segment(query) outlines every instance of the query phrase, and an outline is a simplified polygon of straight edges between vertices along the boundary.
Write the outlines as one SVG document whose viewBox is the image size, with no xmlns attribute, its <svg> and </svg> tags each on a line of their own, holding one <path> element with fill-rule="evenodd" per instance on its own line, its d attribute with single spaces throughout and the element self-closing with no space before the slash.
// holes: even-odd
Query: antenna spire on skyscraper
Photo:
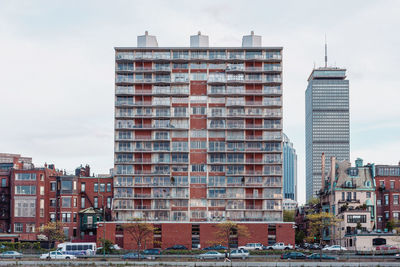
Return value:
<svg viewBox="0 0 400 267">
<path fill-rule="evenodd" d="M 325 35 L 325 68 L 327 68 L 327 60 L 328 62 L 327 55 L 327 42 L 326 33 Z"/>
</svg>

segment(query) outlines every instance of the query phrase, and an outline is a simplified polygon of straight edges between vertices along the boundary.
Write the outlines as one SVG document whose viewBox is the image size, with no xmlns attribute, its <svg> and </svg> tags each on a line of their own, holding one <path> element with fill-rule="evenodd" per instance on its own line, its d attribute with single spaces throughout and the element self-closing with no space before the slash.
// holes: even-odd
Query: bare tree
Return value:
<svg viewBox="0 0 400 267">
<path fill-rule="evenodd" d="M 154 231 L 154 227 L 153 225 L 142 220 L 138 218 L 135 218 L 129 223 L 123 225 L 124 235 L 125 233 L 129 235 L 136 244 L 137 245 L 137 249 L 138 259 L 140 259 L 140 257 L 141 245 L 148 240 L 150 240 L 153 236 Z"/>
<path fill-rule="evenodd" d="M 246 226 L 237 224 L 237 223 L 230 221 L 225 221 L 227 222 L 220 223 L 216 225 L 217 229 L 216 234 L 216 238 L 217 242 L 223 243 L 227 243 L 228 245 L 228 249 L 230 249 L 231 237 L 233 235 L 236 233 L 238 237 L 241 237 L 246 238 L 250 236 L 248 229 Z"/>
</svg>

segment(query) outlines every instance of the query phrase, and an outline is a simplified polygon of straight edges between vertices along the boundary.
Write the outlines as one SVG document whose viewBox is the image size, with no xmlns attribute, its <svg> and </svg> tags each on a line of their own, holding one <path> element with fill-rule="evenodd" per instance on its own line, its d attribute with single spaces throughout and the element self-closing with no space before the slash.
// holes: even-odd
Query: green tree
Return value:
<svg viewBox="0 0 400 267">
<path fill-rule="evenodd" d="M 283 221 L 286 222 L 294 222 L 295 220 L 295 211 L 293 210 L 284 210 L 283 213 Z"/>
<path fill-rule="evenodd" d="M 390 233 L 395 227 L 395 221 L 392 219 L 390 220 L 386 223 L 386 227 Z"/>
<path fill-rule="evenodd" d="M 103 246 L 99 251 L 99 253 L 104 254 L 104 253 L 107 254 L 111 254 L 113 250 L 113 245 L 114 245 L 110 240 L 104 239 L 102 239 L 104 238 L 100 239 L 100 241 L 103 245 Z M 104 250 L 106 251 L 103 251 Z"/>
<path fill-rule="evenodd" d="M 295 243 L 298 244 L 302 244 L 304 241 L 305 237 L 305 233 L 302 231 L 296 231 L 295 236 Z"/>
<path fill-rule="evenodd" d="M 220 244 L 224 243 L 228 245 L 228 249 L 230 249 L 231 237 L 236 234 L 238 238 L 240 237 L 244 238 L 248 238 L 250 235 L 247 227 L 243 225 L 240 225 L 231 221 L 225 221 L 227 222 L 223 222 L 216 225 L 217 229 L 216 234 L 215 232 L 216 237 L 216 241 L 220 243 Z"/>
<path fill-rule="evenodd" d="M 57 222 L 50 222 L 42 227 L 40 230 L 40 233 L 47 237 L 48 243 L 49 257 L 50 255 L 51 245 L 55 242 L 61 242 L 65 240 L 66 238 L 64 233 L 62 229 L 62 224 L 63 223 L 55 221 Z"/>
<path fill-rule="evenodd" d="M 307 203 L 307 204 L 312 205 L 316 205 L 320 204 L 320 199 L 318 198 L 311 198 Z"/>
<path fill-rule="evenodd" d="M 141 257 L 139 256 L 141 249 L 142 244 L 148 241 L 152 240 L 153 235 L 154 231 L 154 226 L 151 224 L 146 222 L 141 219 L 137 218 L 131 220 L 131 222 L 123 225 L 124 234 L 126 234 L 131 237 L 132 240 L 136 243 L 137 247 L 138 260 Z"/>
<path fill-rule="evenodd" d="M 321 249 L 320 254 L 320 259 L 322 259 L 322 243 L 323 231 L 332 229 L 333 228 L 337 225 L 340 220 L 335 217 L 332 213 L 322 212 L 320 213 L 311 214 L 307 215 L 307 219 L 309 220 L 309 235 L 304 239 L 309 242 L 313 242 L 317 239 L 319 239 Z"/>
</svg>

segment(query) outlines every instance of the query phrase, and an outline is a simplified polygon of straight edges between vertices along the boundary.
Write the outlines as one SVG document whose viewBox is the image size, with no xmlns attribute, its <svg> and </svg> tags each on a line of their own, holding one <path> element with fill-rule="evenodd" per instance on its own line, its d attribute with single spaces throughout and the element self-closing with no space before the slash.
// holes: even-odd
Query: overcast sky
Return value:
<svg viewBox="0 0 400 267">
<path fill-rule="evenodd" d="M 95 173 L 107 173 L 113 164 L 114 66 L 114 46 L 136 46 L 136 37 L 146 30 L 157 36 L 159 46 L 189 46 L 189 36 L 201 32 L 210 36 L 210 46 L 240 46 L 242 35 L 249 34 L 251 30 L 263 37 L 263 46 L 284 46 L 284 131 L 294 144 L 298 154 L 298 178 L 300 203 L 305 201 L 305 141 L 304 94 L 307 84 L 307 79 L 314 65 L 322 66 L 324 58 L 324 35 L 328 40 L 328 60 L 330 65 L 347 68 L 347 74 L 350 81 L 351 127 L 351 160 L 360 157 L 369 162 L 380 164 L 397 164 L 400 159 L 400 1 L 216 1 L 20 1 L 1 1 L 0 8 L 0 152 L 16 153 L 33 157 L 35 164 L 54 163 L 57 167 L 72 172 L 78 165 L 89 163 Z"/>
</svg>

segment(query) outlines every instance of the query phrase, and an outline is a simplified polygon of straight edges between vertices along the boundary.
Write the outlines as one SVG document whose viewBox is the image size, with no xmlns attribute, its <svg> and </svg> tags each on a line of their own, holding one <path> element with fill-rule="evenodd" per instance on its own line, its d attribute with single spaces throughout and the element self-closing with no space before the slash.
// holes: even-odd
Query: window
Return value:
<svg viewBox="0 0 400 267">
<path fill-rule="evenodd" d="M 44 186 L 40 186 L 40 195 L 44 195 Z"/>
<path fill-rule="evenodd" d="M 17 173 L 16 176 L 16 180 L 36 180 L 36 174 L 34 173 Z"/>
<path fill-rule="evenodd" d="M 357 198 L 357 196 L 356 192 L 353 192 L 353 200 L 356 200 Z"/>
<path fill-rule="evenodd" d="M 33 223 L 27 223 L 26 226 L 26 232 L 29 233 L 34 233 L 35 231 L 35 224 Z"/>
<path fill-rule="evenodd" d="M 40 217 L 44 217 L 44 199 L 40 199 L 40 203 L 39 201 L 40 207 Z"/>
<path fill-rule="evenodd" d="M 85 197 L 81 197 L 81 209 L 84 209 L 85 207 Z"/>
<path fill-rule="evenodd" d="M 379 199 L 377 199 L 377 206 L 381 206 L 381 200 Z"/>
<path fill-rule="evenodd" d="M 191 176 L 191 184 L 206 184 L 206 176 Z"/>
<path fill-rule="evenodd" d="M 107 183 L 107 192 L 111 192 L 111 183 Z"/>
<path fill-rule="evenodd" d="M 102 183 L 100 185 L 100 192 L 105 192 L 105 185 L 106 184 Z"/>
<path fill-rule="evenodd" d="M 396 221 L 400 220 L 399 219 L 399 212 L 393 212 L 393 219 Z"/>
<path fill-rule="evenodd" d="M 15 194 L 20 195 L 35 195 L 36 193 L 36 186 L 32 185 L 19 185 L 15 186 Z"/>
<path fill-rule="evenodd" d="M 366 192 L 366 196 L 367 198 L 371 198 L 371 192 Z"/>
<path fill-rule="evenodd" d="M 7 179 L 5 178 L 4 177 L 1 181 L 1 187 L 7 187 Z"/>
<path fill-rule="evenodd" d="M 192 170 L 190 171 L 195 172 L 205 172 L 206 170 L 205 164 L 195 164 L 193 165 L 192 166 Z"/>
<path fill-rule="evenodd" d="M 77 198 L 74 197 L 73 200 L 73 207 L 77 207 Z"/>
<path fill-rule="evenodd" d="M 395 187 L 395 182 L 394 181 L 390 181 L 390 189 L 394 189 Z"/>
<path fill-rule="evenodd" d="M 385 195 L 384 198 L 385 203 L 383 204 L 388 205 L 389 205 L 389 195 Z"/>
<path fill-rule="evenodd" d="M 206 113 L 206 107 L 192 107 L 192 115 L 205 115 Z"/>
<path fill-rule="evenodd" d="M 56 200 L 54 199 L 50 199 L 50 207 L 56 207 Z"/>
<path fill-rule="evenodd" d="M 350 223 L 366 223 L 366 215 L 348 215 L 347 218 L 347 222 Z"/>
<path fill-rule="evenodd" d="M 70 208 L 71 206 L 71 197 L 63 197 L 62 200 L 62 207 L 65 208 Z"/>
<path fill-rule="evenodd" d="M 98 197 L 94 197 L 94 208 L 98 208 Z"/>
<path fill-rule="evenodd" d="M 81 183 L 81 192 L 85 192 L 86 188 L 86 183 Z"/>
<path fill-rule="evenodd" d="M 24 198 L 16 197 L 14 201 L 14 216 L 17 217 L 35 217 L 36 215 L 36 199 L 31 197 L 31 198 L 25 197 L 27 198 Z"/>
<path fill-rule="evenodd" d="M 52 191 L 56 191 L 56 183 L 55 182 L 51 182 L 50 185 L 50 190 Z"/>
<path fill-rule="evenodd" d="M 62 222 L 71 222 L 71 213 L 62 213 Z"/>
<path fill-rule="evenodd" d="M 385 212 L 385 218 L 388 219 L 389 219 L 389 212 Z"/>
<path fill-rule="evenodd" d="M 393 195 L 393 203 L 394 205 L 398 205 L 399 203 L 399 195 Z"/>
<path fill-rule="evenodd" d="M 23 232 L 23 223 L 15 223 L 14 226 L 14 232 Z"/>
<path fill-rule="evenodd" d="M 44 181 L 44 175 L 42 174 L 40 174 L 40 181 Z"/>
<path fill-rule="evenodd" d="M 345 199 L 345 192 L 342 192 L 342 201 L 346 200 Z"/>
<path fill-rule="evenodd" d="M 206 149 L 206 141 L 191 141 L 190 144 L 191 145 L 191 149 Z"/>
<path fill-rule="evenodd" d="M 98 192 L 98 183 L 94 183 L 94 192 Z"/>
<path fill-rule="evenodd" d="M 61 190 L 72 191 L 73 188 L 72 181 L 68 180 L 64 180 L 66 181 L 61 181 Z"/>
<path fill-rule="evenodd" d="M 107 208 L 109 208 L 110 210 L 111 206 L 111 197 L 107 197 Z"/>
</svg>

